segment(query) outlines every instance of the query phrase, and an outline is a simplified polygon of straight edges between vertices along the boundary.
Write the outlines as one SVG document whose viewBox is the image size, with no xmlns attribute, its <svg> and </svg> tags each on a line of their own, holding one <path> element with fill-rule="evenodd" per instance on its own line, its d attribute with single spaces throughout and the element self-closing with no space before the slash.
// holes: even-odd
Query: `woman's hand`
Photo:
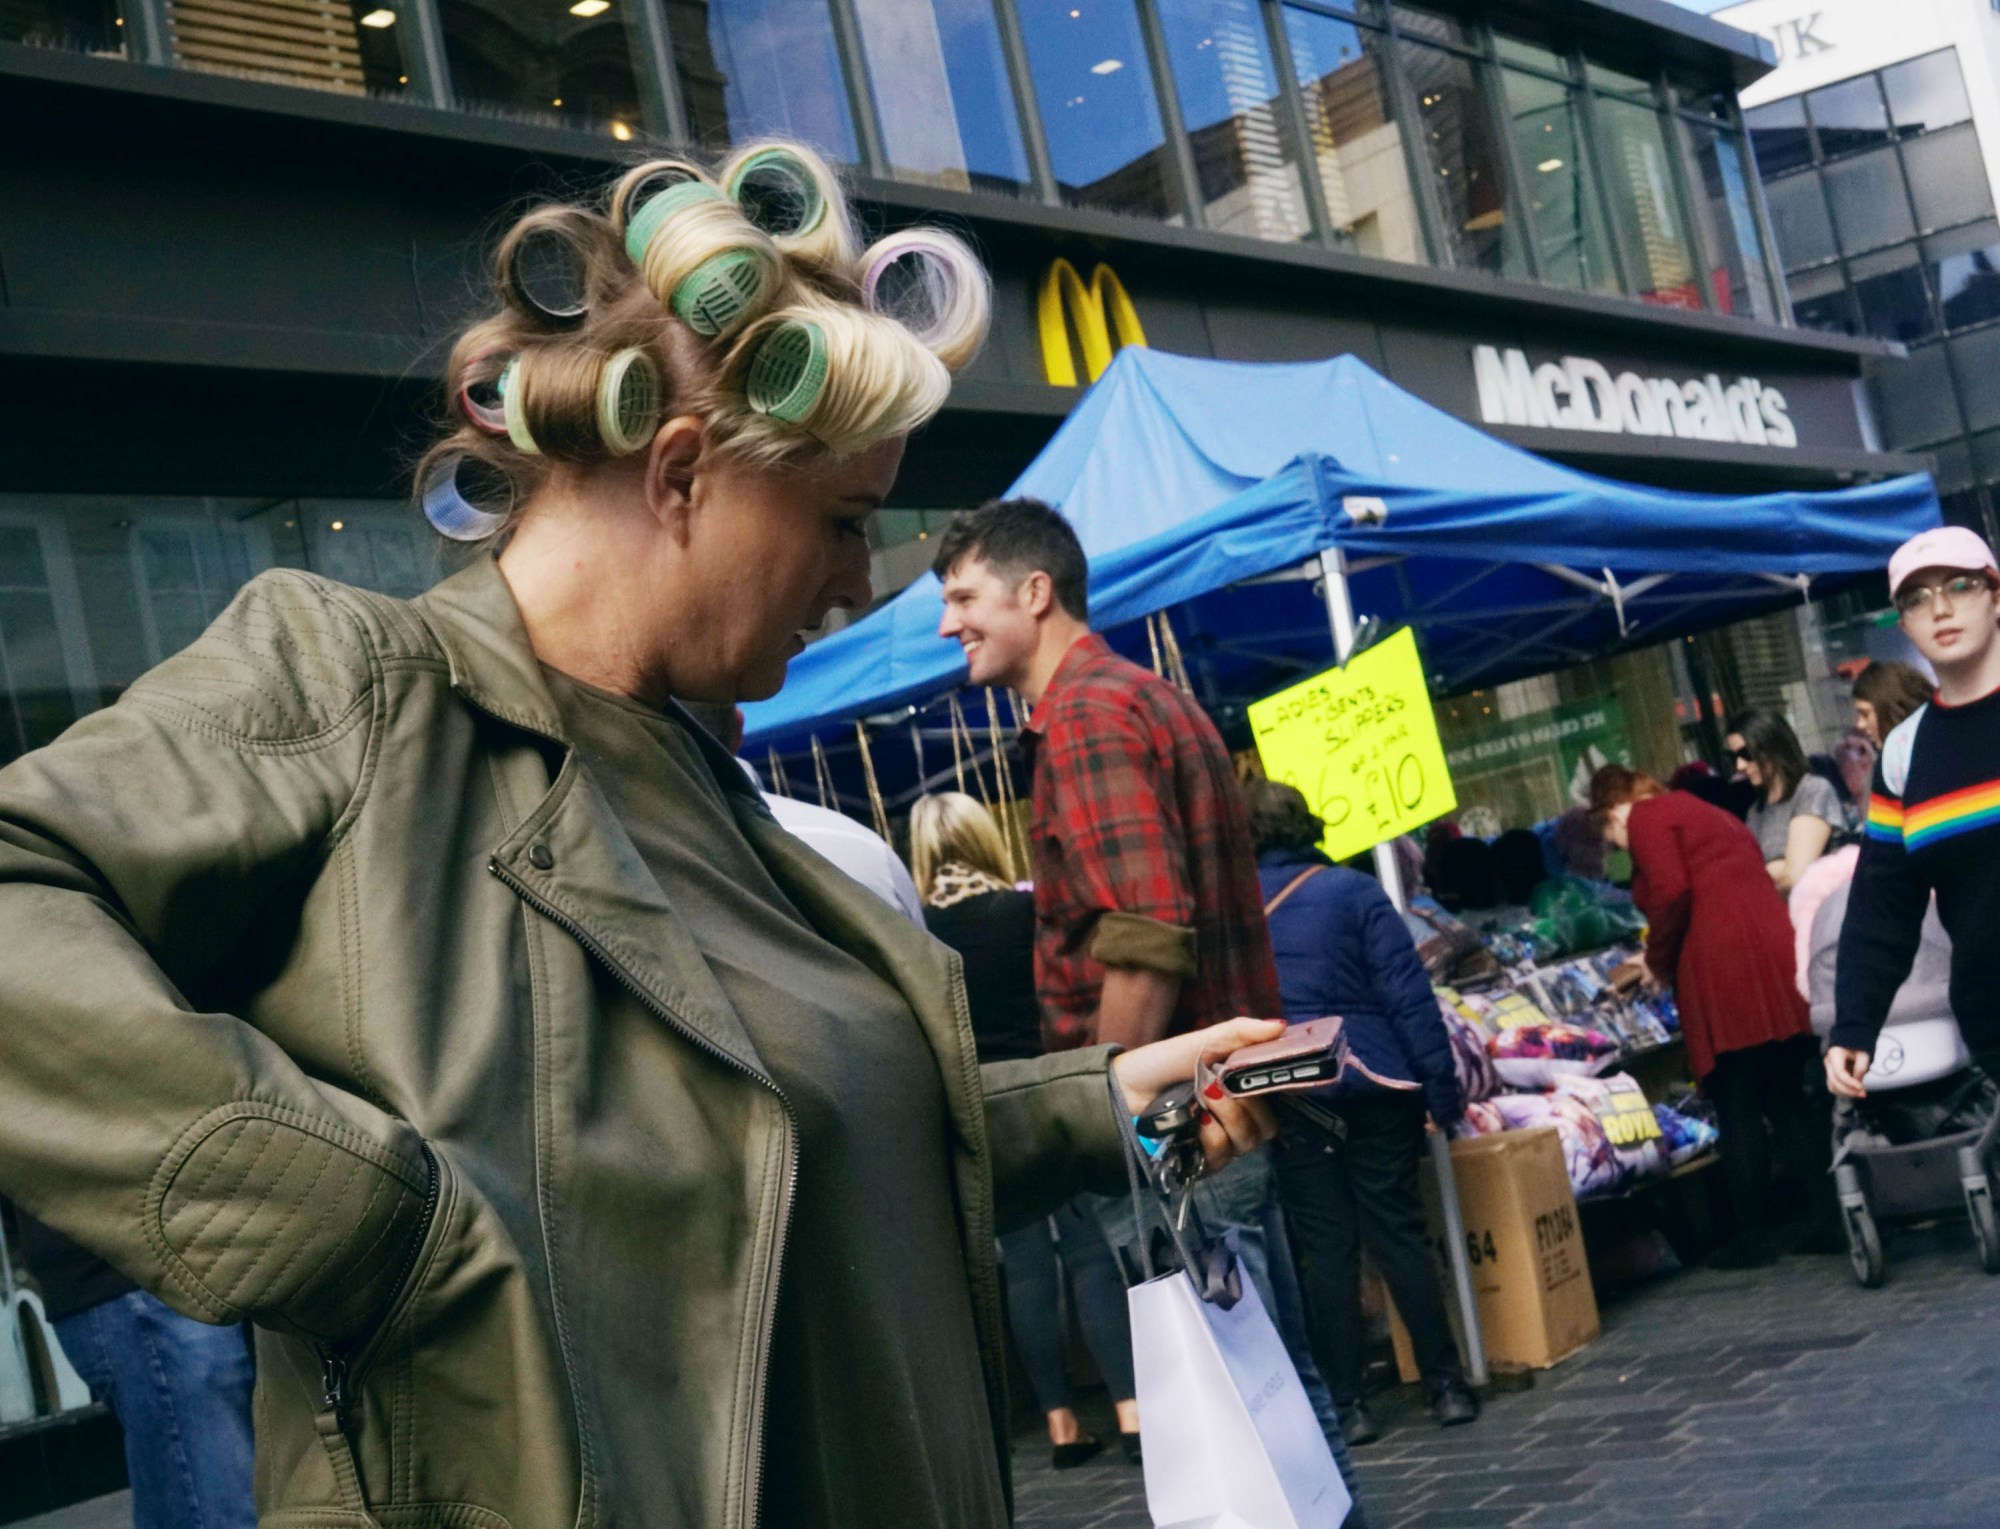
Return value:
<svg viewBox="0 0 2000 1529">
<path fill-rule="evenodd" d="M 1120 1053 L 1111 1065 L 1130 1114 L 1138 1115 L 1166 1088 L 1194 1077 L 1197 1063 L 1205 1056 L 1217 1061 L 1246 1046 L 1276 1039 L 1287 1029 L 1284 1020 L 1238 1019 Z M 1267 1105 L 1257 1100 L 1238 1099 L 1214 1085 L 1199 1101 L 1203 1114 L 1199 1134 L 1210 1171 L 1216 1170 L 1275 1136 L 1276 1125 Z"/>
</svg>

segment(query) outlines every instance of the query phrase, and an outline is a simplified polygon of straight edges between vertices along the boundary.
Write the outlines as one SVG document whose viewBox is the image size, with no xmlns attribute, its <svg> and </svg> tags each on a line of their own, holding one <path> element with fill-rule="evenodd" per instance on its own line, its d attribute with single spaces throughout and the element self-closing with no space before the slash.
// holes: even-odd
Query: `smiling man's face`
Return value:
<svg viewBox="0 0 2000 1529">
<path fill-rule="evenodd" d="M 1035 600 L 1048 601 L 1047 575 L 1032 575 L 1012 580 L 983 559 L 968 554 L 947 571 L 943 579 L 944 612 L 938 635 L 958 641 L 966 656 L 971 684 L 1022 688 L 1040 641 Z"/>
</svg>

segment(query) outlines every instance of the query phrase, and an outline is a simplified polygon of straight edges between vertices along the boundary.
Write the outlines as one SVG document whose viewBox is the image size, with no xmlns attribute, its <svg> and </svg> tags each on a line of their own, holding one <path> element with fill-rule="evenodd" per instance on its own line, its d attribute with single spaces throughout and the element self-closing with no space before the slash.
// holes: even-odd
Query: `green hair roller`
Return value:
<svg viewBox="0 0 2000 1529">
<path fill-rule="evenodd" d="M 746 400 L 752 410 L 793 424 L 802 420 L 819 401 L 829 377 L 829 359 L 825 333 L 818 324 L 801 320 L 788 320 L 775 325 L 758 344 L 750 362 L 745 384 Z"/>
<path fill-rule="evenodd" d="M 827 200 L 817 180 L 793 151 L 772 147 L 750 155 L 730 176 L 726 188 L 730 197 L 737 201 L 747 218 L 774 238 L 798 238 L 811 232 L 825 219 Z"/>
<path fill-rule="evenodd" d="M 539 455 L 540 451 L 527 426 L 515 385 L 518 379 L 519 357 L 514 357 L 507 362 L 497 381 L 496 387 L 503 400 L 504 419 L 508 436 L 516 448 L 529 455 Z"/>
<path fill-rule="evenodd" d="M 719 336 L 740 321 L 762 290 L 766 268 L 754 251 L 740 248 L 725 250 L 701 262 L 676 285 L 669 302 L 674 314 L 698 334 L 707 337 Z"/>
<path fill-rule="evenodd" d="M 690 179 L 671 186 L 646 201 L 629 219 L 625 233 L 625 247 L 631 261 L 643 266 L 646 250 L 655 234 L 668 218 L 691 205 L 708 200 L 724 200 L 723 193 L 709 183 Z"/>
</svg>

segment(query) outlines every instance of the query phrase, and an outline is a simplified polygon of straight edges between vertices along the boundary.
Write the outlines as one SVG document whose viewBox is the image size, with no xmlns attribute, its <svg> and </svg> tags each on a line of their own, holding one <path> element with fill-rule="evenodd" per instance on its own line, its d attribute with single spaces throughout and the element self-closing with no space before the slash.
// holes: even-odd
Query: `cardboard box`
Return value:
<svg viewBox="0 0 2000 1529">
<path fill-rule="evenodd" d="M 1575 1199 L 1568 1179 L 1558 1132 L 1550 1126 L 1463 1139 L 1452 1143 L 1452 1157 L 1465 1231 L 1466 1247 L 1488 1362 L 1495 1367 L 1548 1368 L 1595 1339 L 1601 1329 Z M 1459 1324 L 1450 1270 L 1446 1262 L 1437 1180 L 1427 1161 L 1422 1177 L 1428 1235 L 1441 1288 L 1456 1333 Z M 1418 1379 L 1409 1337 L 1391 1302 L 1390 1326 L 1400 1374 L 1406 1383 Z"/>
</svg>

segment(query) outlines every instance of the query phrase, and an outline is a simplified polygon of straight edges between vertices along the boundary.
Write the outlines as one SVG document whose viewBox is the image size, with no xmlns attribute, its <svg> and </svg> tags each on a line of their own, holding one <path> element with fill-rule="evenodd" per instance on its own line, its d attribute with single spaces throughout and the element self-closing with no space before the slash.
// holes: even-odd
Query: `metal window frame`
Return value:
<svg viewBox="0 0 2000 1529">
<path fill-rule="evenodd" d="M 156 66 L 169 66 L 173 64 L 166 4 L 166 0 L 119 0 L 118 14 L 126 20 L 125 30 L 129 35 L 126 42 L 129 61 Z"/>
<path fill-rule="evenodd" d="M 1659 121 L 1670 164 L 1670 174 L 1678 201 L 1690 259 L 1694 267 L 1696 289 L 1705 312 L 1721 313 L 1708 254 L 1704 249 L 1696 211 L 1691 143 L 1686 130 L 1686 123 L 1674 109 L 1674 100 L 1666 73 L 1662 69 L 1655 72 L 1653 83 L 1655 114 Z"/>
<path fill-rule="evenodd" d="M 1304 93 L 1287 29 L 1284 0 L 1257 0 L 1267 36 L 1267 45 L 1278 80 L 1284 122 L 1291 141 L 1308 215 L 1310 241 L 1328 248 L 1350 248 L 1332 227 L 1329 206 L 1319 172 L 1318 152 L 1312 137 L 1310 119 L 1304 104 Z M 1351 18 L 1329 18 L 1351 22 Z"/>
<path fill-rule="evenodd" d="M 681 89 L 671 29 L 662 0 L 631 0 L 639 55 L 645 66 L 640 81 L 641 105 L 648 129 L 675 144 L 690 143 L 692 134 Z M 413 4 L 430 5 L 434 0 L 411 0 Z"/>
<path fill-rule="evenodd" d="M 1131 0 L 1145 50 L 1156 99 L 1156 106 L 1168 144 L 1168 177 L 1187 227 L 1198 230 L 1207 226 L 1206 208 L 1179 98 L 1164 23 L 1155 0 Z"/>
<path fill-rule="evenodd" d="M 1383 6 L 1381 31 L 1388 41 L 1388 79 L 1391 113 L 1404 146 L 1406 166 L 1431 266 L 1441 269 L 1459 269 L 1455 244 L 1450 235 L 1438 186 L 1423 140 L 1424 124 L 1414 84 L 1407 73 L 1403 49 L 1407 46 L 1441 46 L 1420 38 L 1405 38 L 1396 24 L 1393 7 Z M 1456 56 L 1465 56 L 1457 50 L 1446 48 Z"/>
<path fill-rule="evenodd" d="M 1045 206 L 1062 206 L 1060 191 L 1053 168 L 1052 157 L 1034 85 L 1032 68 L 1016 0 L 991 0 L 1026 155 L 1035 199 Z"/>
<path fill-rule="evenodd" d="M 1507 179 L 1502 198 L 1503 220 L 1503 250 L 1511 247 L 1531 281 L 1548 286 L 1535 231 L 1527 212 L 1525 170 L 1513 129 L 1513 116 L 1506 97 L 1503 67 L 1497 60 L 1491 24 L 1482 19 L 1473 26 L 1481 52 L 1473 62 L 1475 84 L 1482 84 L 1489 127 L 1497 135 L 1499 158 Z"/>
<path fill-rule="evenodd" d="M 878 180 L 891 178 L 875 103 L 874 94 L 858 12 L 853 0 L 826 0 L 838 58 L 846 91 L 862 171 Z"/>
</svg>

